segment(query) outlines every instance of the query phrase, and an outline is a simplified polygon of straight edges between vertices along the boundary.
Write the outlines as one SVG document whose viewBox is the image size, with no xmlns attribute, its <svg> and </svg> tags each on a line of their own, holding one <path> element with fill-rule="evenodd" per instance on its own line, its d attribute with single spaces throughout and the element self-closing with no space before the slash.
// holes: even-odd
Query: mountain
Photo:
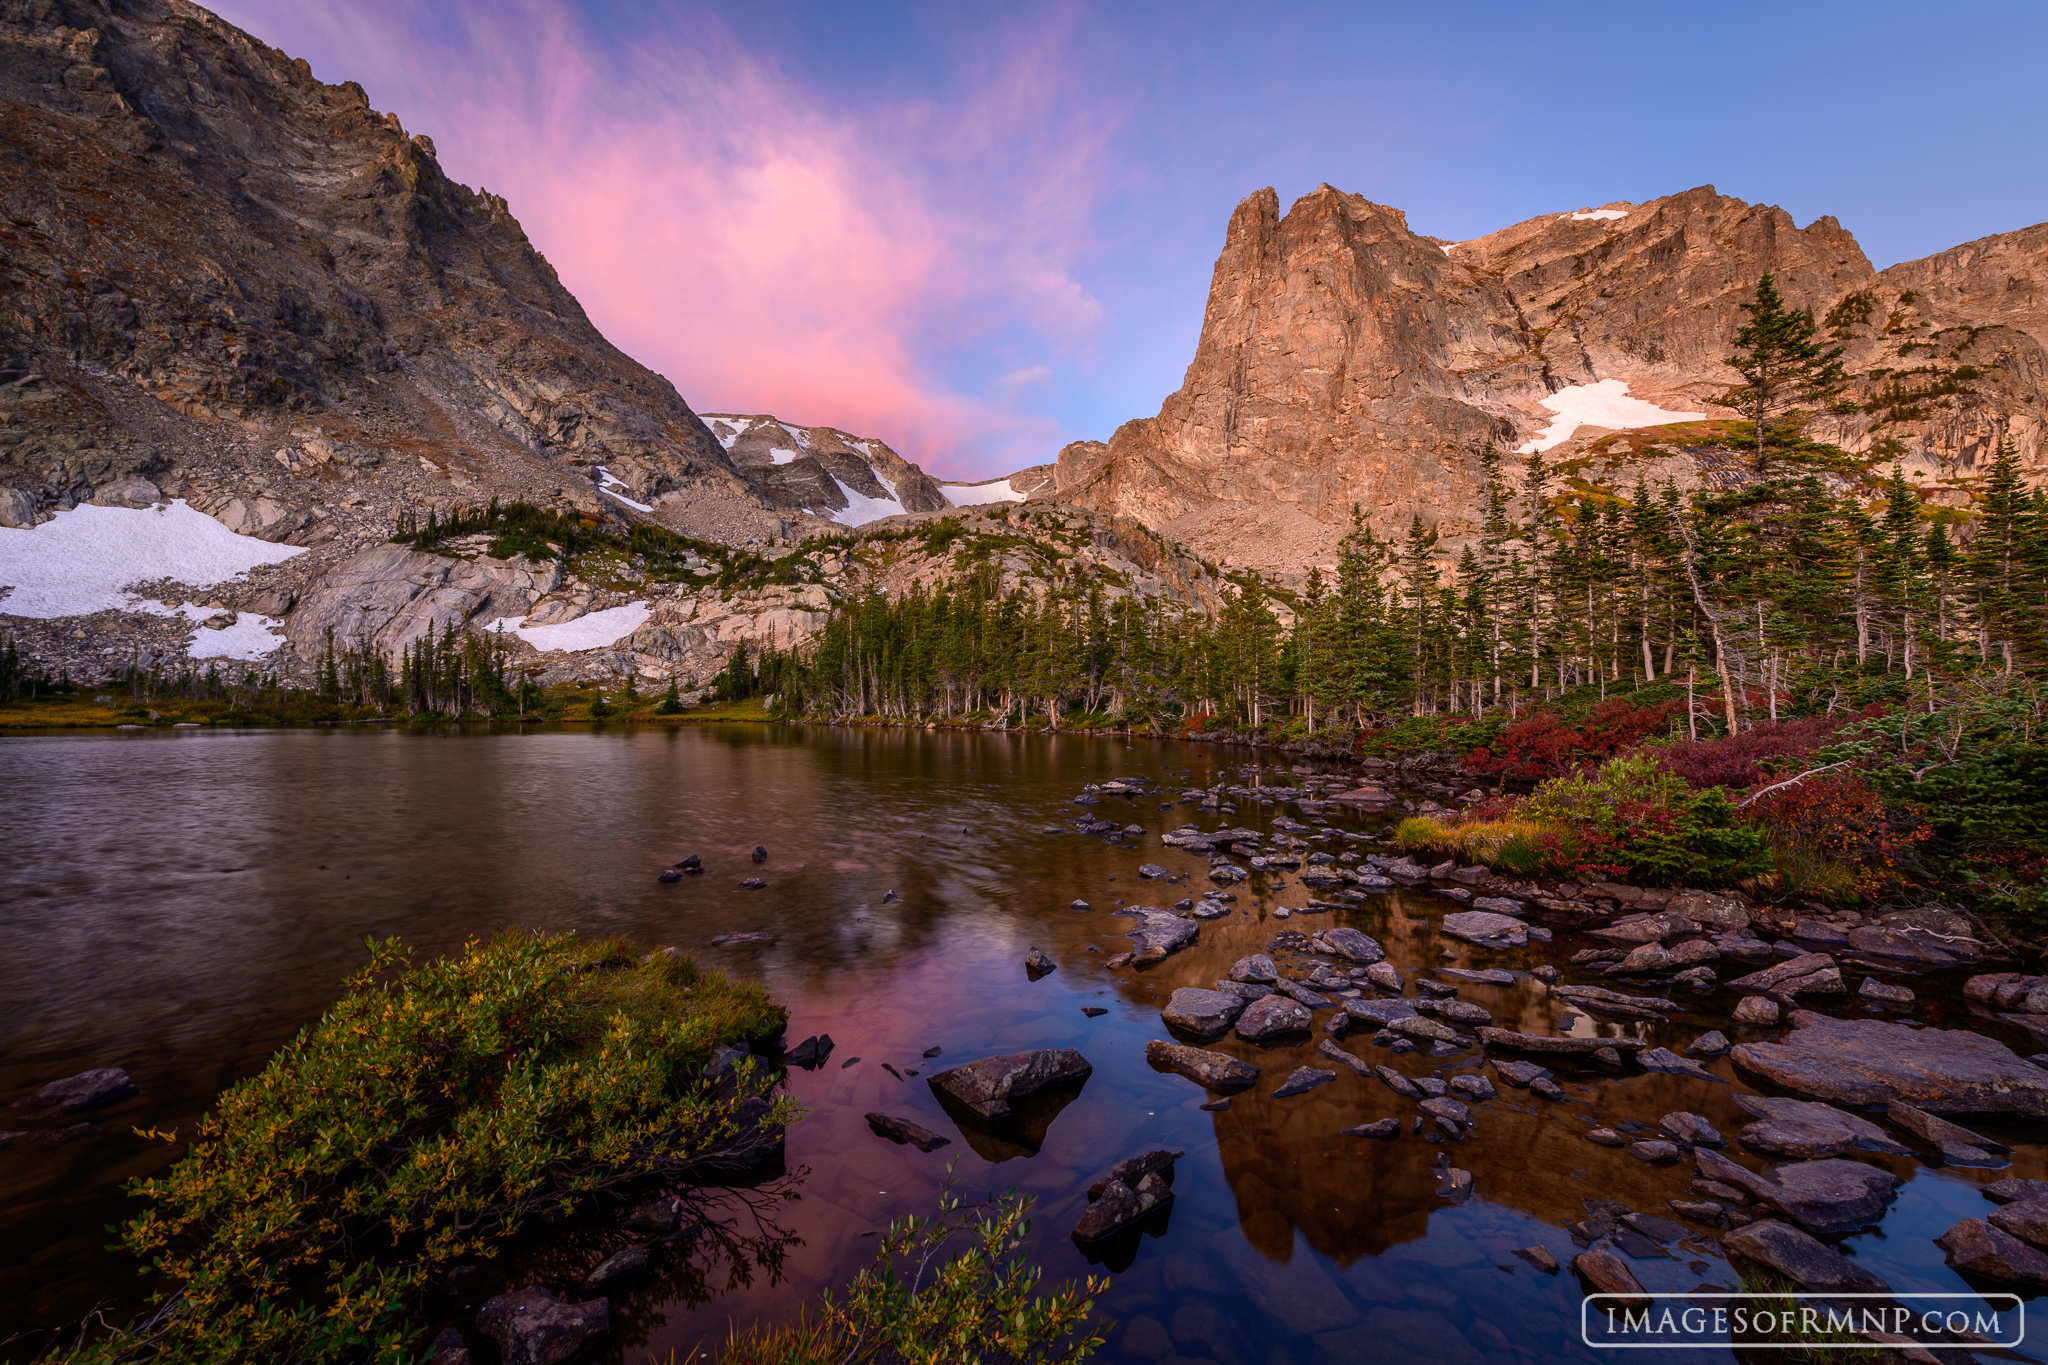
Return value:
<svg viewBox="0 0 2048 1365">
<path fill-rule="evenodd" d="M 1071 504 L 1132 517 L 1215 559 L 1291 575 L 1329 559 L 1356 503 L 1380 535 L 1400 535 L 1418 513 L 1451 551 L 1477 531 L 1480 445 L 1545 450 L 1587 482 L 1630 485 L 1638 474 L 1687 486 L 1743 480 L 1739 454 L 1722 443 L 1734 413 L 1722 401 L 1737 376 L 1723 364 L 1758 278 L 1770 271 L 1792 306 L 1809 308 L 1846 347 L 1856 411 L 1821 415 L 1809 434 L 1851 452 L 1898 459 L 1938 498 L 1959 504 L 2000 436 L 2011 436 L 2034 471 L 2048 461 L 2042 418 L 2048 372 L 2048 227 L 2031 228 L 1876 272 L 1847 230 L 1825 216 L 1801 230 L 1786 213 L 1699 188 L 1652 201 L 1543 215 L 1462 244 L 1415 234 L 1402 212 L 1323 185 L 1282 214 L 1271 188 L 1246 198 L 1230 217 L 1194 360 L 1156 416 L 1124 423 L 1107 442 L 1077 442 L 1058 454 L 1051 495 Z M 1649 427 L 1657 434 L 1616 441 L 1611 433 Z"/>
<path fill-rule="evenodd" d="M 557 564 L 498 563 L 472 543 L 450 556 L 386 544 L 401 513 L 421 519 L 498 499 L 589 517 L 614 533 L 644 522 L 714 545 L 770 554 L 796 536 L 953 505 L 939 485 L 880 441 L 764 417 L 721 416 L 716 435 L 669 382 L 611 346 L 524 233 L 503 197 L 450 180 L 430 139 L 371 109 L 360 85 L 320 83 L 307 66 L 184 0 L 23 0 L 0 14 L 0 540 L 0 617 L 37 659 L 89 677 L 136 662 L 267 658 L 272 667 L 307 669 L 327 644 L 399 649 L 421 632 L 531 616 L 532 629 L 574 621 L 618 597 Z M 742 638 L 788 644 L 788 630 L 741 613 L 709 636 L 727 654 Z M 649 668 L 694 653 L 651 638 Z"/>
</svg>

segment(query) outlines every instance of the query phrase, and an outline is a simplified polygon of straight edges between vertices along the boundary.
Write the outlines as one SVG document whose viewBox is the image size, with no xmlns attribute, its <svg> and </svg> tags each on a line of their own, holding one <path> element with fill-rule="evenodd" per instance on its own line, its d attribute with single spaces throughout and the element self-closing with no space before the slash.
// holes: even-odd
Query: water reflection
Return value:
<svg viewBox="0 0 2048 1365">
<path fill-rule="evenodd" d="M 1158 842 L 1183 820 L 1266 829 L 1284 810 L 1243 800 L 1222 816 L 1160 801 L 1238 773 L 1232 751 L 1073 737 L 723 726 L 658 732 L 184 734 L 0 740 L 0 787 L 37 796 L 17 807 L 0 855 L 0 1084 L 10 1098 L 53 1076 L 105 1063 L 128 1066 L 144 1093 L 107 1113 L 93 1142 L 10 1150 L 0 1164 L 0 1333 L 65 1320 L 134 1282 L 101 1229 L 127 1213 L 117 1182 L 160 1167 L 165 1149 L 127 1136 L 130 1125 L 182 1125 L 313 1017 L 360 958 L 361 935 L 399 933 L 428 953 L 505 925 L 571 928 L 681 946 L 714 968 L 760 980 L 792 1009 L 791 1038 L 830 1032 L 839 1046 L 825 1066 L 787 1078 L 811 1114 L 789 1132 L 789 1163 L 813 1174 L 779 1216 L 792 1239 L 775 1270 L 728 1294 L 728 1274 L 672 1273 L 626 1301 L 614 1358 L 635 1361 L 722 1340 L 731 1323 L 780 1319 L 869 1260 L 876 1230 L 905 1213 L 930 1213 L 951 1165 L 964 1193 L 1015 1185 L 1038 1196 L 1032 1247 L 1054 1281 L 1096 1268 L 1068 1237 L 1090 1181 L 1118 1159 L 1156 1146 L 1182 1149 L 1170 1212 L 1096 1256 L 1115 1271 L 1109 1360 L 1330 1361 L 1398 1356 L 1503 1362 L 1576 1358 L 1577 1286 L 1530 1270 L 1511 1251 L 1540 1242 L 1566 1261 L 1589 1198 L 1662 1213 L 1690 1176 L 1584 1140 L 1590 1127 L 1689 1109 L 1731 1134 L 1748 1119 L 1729 1098 L 1746 1085 L 1724 1058 L 1709 1081 L 1544 1058 L 1568 1094 L 1557 1104 L 1503 1085 L 1463 1143 L 1345 1139 L 1339 1128 L 1417 1111 L 1377 1079 L 1351 1074 L 1288 1100 L 1270 1094 L 1296 1065 L 1320 1065 L 1312 1033 L 1257 1047 L 1230 1035 L 1209 1045 L 1262 1067 L 1260 1081 L 1219 1113 L 1201 1109 L 1208 1093 L 1145 1062 L 1144 1042 L 1167 1036 L 1157 1011 L 1177 985 L 1209 985 L 1283 929 L 1349 924 L 1379 939 L 1409 982 L 1442 966 L 1508 968 L 1512 984 L 1458 986 L 1503 1027 L 1544 1034 L 1567 1012 L 1585 1036 L 1635 1036 L 1676 1050 L 1710 1027 L 1739 1040 L 1726 997 L 1683 998 L 1685 1014 L 1627 1025 L 1572 1010 L 1529 972 L 1581 947 L 1560 923 L 1556 943 L 1493 952 L 1440 934 L 1453 900 L 1407 891 L 1312 915 L 1298 873 L 1254 876 L 1194 946 L 1138 973 L 1103 966 L 1130 945 L 1116 902 L 1165 906 L 1206 886 L 1206 861 Z M 1965 1289 L 1927 1239 L 1987 1206 L 1973 1190 L 2000 1175 L 2048 1177 L 2037 1132 L 1999 1131 L 2016 1149 L 2010 1170 L 1971 1173 L 1864 1155 L 1910 1179 L 1883 1229 L 1847 1246 L 1900 1289 Z M 1041 1047 L 1079 1047 L 1095 1073 L 1002 1131 L 957 1120 L 925 1086 L 926 1068 Z M 1706 1234 L 1632 1266 L 1653 1289 L 1730 1281 Z M 1393 1055 L 1356 1029 L 1341 1046 L 1412 1077 L 1479 1071 L 1479 1053 Z M 867 1129 L 870 1111 L 898 1114 L 955 1140 L 932 1154 L 890 1143 Z M 1164 793 L 1072 804 L 1083 783 L 1129 774 L 1153 777 Z M 1438 1153 L 1475 1175 L 1476 1199 L 1456 1207 L 1434 1197 Z M 1070 832 L 1082 810 L 1145 830 L 1114 842 Z M 1962 1009 L 1951 985 L 1916 983 L 1928 1021 Z M 666 886 L 654 874 L 694 852 L 709 870 Z M 1059 966 L 1034 982 L 1022 958 L 1035 945 Z M 744 930 L 773 940 L 710 948 L 714 937 Z M 1336 831 L 1366 830 L 1376 819 L 1331 814 Z M 1138 882 L 1142 860 L 1186 880 Z M 1337 854 L 1357 846 L 1334 834 L 1310 846 Z M 564 1289 L 589 1265 L 561 1260 Z"/>
</svg>

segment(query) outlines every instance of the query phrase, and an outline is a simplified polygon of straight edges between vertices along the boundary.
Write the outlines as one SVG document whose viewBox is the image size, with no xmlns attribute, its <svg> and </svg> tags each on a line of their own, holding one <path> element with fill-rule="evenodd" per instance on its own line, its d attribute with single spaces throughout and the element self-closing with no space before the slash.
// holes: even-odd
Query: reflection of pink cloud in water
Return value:
<svg viewBox="0 0 2048 1365">
<path fill-rule="evenodd" d="M 868 864 L 846 859 L 834 860 L 833 869 L 837 872 L 847 872 L 866 871 L 871 869 Z"/>
<path fill-rule="evenodd" d="M 227 0 L 222 12 L 297 53 L 309 44 L 323 79 L 373 75 L 371 98 L 434 137 L 449 175 L 499 192 L 609 339 L 671 380 L 700 411 L 760 411 L 882 438 L 913 459 L 952 473 L 999 472 L 1050 456 L 1060 437 L 1051 420 L 954 391 L 912 353 L 914 335 L 936 345 L 1019 323 L 1063 345 L 1094 327 L 1100 310 L 1065 268 L 1096 190 L 1074 146 L 994 147 L 1013 128 L 1020 100 L 1059 108 L 1059 37 L 1017 45 L 964 110 L 881 109 L 864 124 L 818 114 L 799 92 L 757 66 L 715 18 L 687 12 L 637 33 L 631 52 L 611 53 L 555 0 L 429 8 L 396 0 L 337 16 L 324 6 Z"/>
</svg>

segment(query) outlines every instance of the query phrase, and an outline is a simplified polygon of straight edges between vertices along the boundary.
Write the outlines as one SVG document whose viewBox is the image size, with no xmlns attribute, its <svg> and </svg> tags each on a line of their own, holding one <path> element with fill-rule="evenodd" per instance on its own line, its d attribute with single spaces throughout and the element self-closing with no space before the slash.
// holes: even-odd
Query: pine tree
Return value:
<svg viewBox="0 0 2048 1365">
<path fill-rule="evenodd" d="M 1750 414 L 1755 424 L 1757 473 L 1765 473 L 1766 432 L 1770 418 L 1800 405 L 1819 405 L 1839 395 L 1848 381 L 1841 359 L 1846 345 L 1824 346 L 1817 338 L 1818 328 L 1810 310 L 1787 309 L 1778 293 L 1771 273 L 1763 275 L 1752 299 L 1740 305 L 1750 318 L 1733 339 L 1738 351 L 1723 362 L 1740 373 L 1745 382 L 1725 397 L 1724 402 Z"/>
</svg>

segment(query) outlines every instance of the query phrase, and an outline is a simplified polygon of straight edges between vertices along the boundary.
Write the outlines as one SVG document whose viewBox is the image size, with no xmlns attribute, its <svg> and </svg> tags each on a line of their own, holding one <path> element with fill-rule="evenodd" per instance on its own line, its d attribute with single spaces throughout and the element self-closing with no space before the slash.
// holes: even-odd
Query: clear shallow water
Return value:
<svg viewBox="0 0 2048 1365">
<path fill-rule="evenodd" d="M 1098 1270 L 1068 1238 L 1090 1181 L 1115 1160 L 1160 1146 L 1182 1149 L 1170 1214 L 1111 1259 L 1109 1360 L 1334 1361 L 1413 1356 L 1450 1362 L 1600 1358 L 1578 1344 L 1578 1284 L 1537 1274 L 1509 1253 L 1540 1242 L 1566 1262 L 1588 1197 L 1656 1213 L 1685 1192 L 1690 1164 L 1652 1168 L 1582 1138 L 1593 1124 L 1690 1108 L 1730 1134 L 1748 1120 L 1728 1096 L 1742 1085 L 1724 1059 L 1713 1081 L 1558 1066 L 1574 1102 L 1555 1106 L 1504 1086 L 1451 1160 L 1476 1174 L 1477 1198 L 1457 1207 L 1435 1198 L 1437 1143 L 1345 1139 L 1338 1128 L 1416 1110 L 1380 1083 L 1351 1075 L 1290 1100 L 1268 1096 L 1292 1067 L 1316 1063 L 1313 1035 L 1271 1047 L 1220 1041 L 1266 1073 L 1224 1113 L 1202 1112 L 1205 1091 L 1144 1061 L 1172 988 L 1212 982 L 1282 928 L 1349 923 L 1379 938 L 1406 977 L 1429 965 L 1533 967 L 1584 946 L 1560 925 L 1556 944 L 1494 954 L 1438 935 L 1450 901 L 1395 893 L 1336 916 L 1271 917 L 1306 898 L 1298 883 L 1239 885 L 1235 914 L 1203 925 L 1200 944 L 1141 974 L 1101 966 L 1129 945 L 1113 902 L 1167 904 L 1194 889 L 1137 882 L 1140 861 L 1197 873 L 1204 861 L 1157 843 L 1195 810 L 1109 796 L 1089 811 L 1145 826 L 1126 849 L 1044 826 L 1073 819 L 1081 784 L 1127 773 L 1162 780 L 1166 796 L 1239 769 L 1243 751 L 1070 737 L 712 726 L 665 731 L 183 733 L 0 740 L 0 790 L 10 794 L 0 873 L 0 1100 L 92 1065 L 126 1066 L 144 1093 L 100 1115 L 104 1133 L 90 1142 L 0 1152 L 0 1338 L 131 1297 L 132 1269 L 102 1248 L 129 1205 L 118 1185 L 169 1156 L 128 1129 L 185 1125 L 320 1010 L 361 957 L 362 935 L 398 933 L 429 954 L 506 925 L 573 929 L 693 950 L 706 965 L 761 980 L 791 1010 L 790 1041 L 826 1031 L 839 1045 L 825 1068 L 788 1078 L 812 1113 L 789 1131 L 788 1166 L 809 1171 L 783 1222 L 801 1237 L 780 1279 L 698 1301 L 685 1276 L 650 1286 L 621 1309 L 611 1358 L 634 1362 L 717 1345 L 729 1327 L 779 1319 L 868 1260 L 872 1232 L 903 1213 L 930 1213 L 950 1163 L 964 1192 L 1015 1187 L 1038 1195 L 1033 1248 L 1053 1282 Z M 2019 1150 L 2005 1172 L 1936 1171 L 1907 1158 L 1865 1156 L 1909 1180 L 1883 1227 L 1846 1245 L 1900 1290 L 1966 1290 L 1928 1239 L 1989 1207 L 1975 1188 L 2002 1175 L 2048 1177 L 2037 1130 L 1999 1129 Z M 1071 1045 L 1095 1073 L 1051 1121 L 1037 1150 L 958 1129 L 934 1100 L 921 1075 L 990 1054 Z M 1632 1269 L 1653 1290 L 1734 1283 L 1707 1230 Z M 1555 1011 L 1539 982 L 1461 988 L 1503 1025 L 1547 1033 Z M 875 1137 L 862 1117 L 872 1109 L 907 1116 L 954 1140 L 931 1155 Z M 1672 1048 L 1728 1020 L 1726 991 L 1650 1032 Z M 1344 1046 L 1415 1075 L 1472 1069 L 1480 1056 L 1394 1058 L 1354 1034 Z M 657 870 L 694 851 L 711 870 L 678 885 L 656 884 Z M 1956 1009 L 1953 987 L 1922 982 L 1924 1019 Z M 1221 822 L 1263 828 L 1280 810 L 1247 803 Z M 719 933 L 772 930 L 773 944 L 709 948 Z M 1020 960 L 1037 944 L 1061 969 L 1032 983 Z M 739 889 L 758 869 L 768 889 Z"/>
</svg>

